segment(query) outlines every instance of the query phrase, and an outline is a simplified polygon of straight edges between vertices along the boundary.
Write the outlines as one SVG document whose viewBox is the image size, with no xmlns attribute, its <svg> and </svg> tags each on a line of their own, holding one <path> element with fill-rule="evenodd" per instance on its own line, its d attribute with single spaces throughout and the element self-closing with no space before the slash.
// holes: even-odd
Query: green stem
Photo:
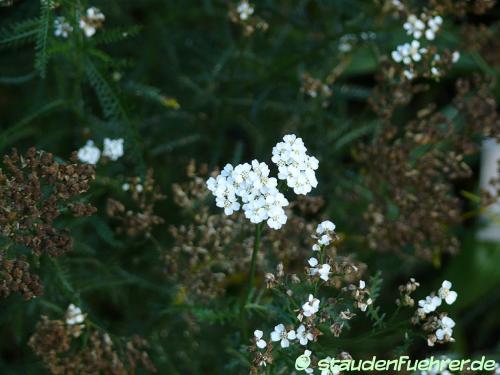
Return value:
<svg viewBox="0 0 500 375">
<path fill-rule="evenodd" d="M 243 333 L 243 336 L 248 338 L 248 328 L 246 310 L 246 306 L 249 300 L 252 293 L 255 276 L 256 261 L 258 252 L 260 245 L 261 232 L 262 228 L 262 223 L 256 224 L 254 239 L 254 243 L 252 255 L 251 260 L 250 272 L 248 280 L 247 293 L 241 300 L 240 313 L 241 328 Z"/>
<path fill-rule="evenodd" d="M 258 252 L 260 245 L 260 241 L 262 228 L 262 224 L 260 223 L 256 225 L 254 241 L 254 245 L 252 254 L 250 270 L 250 273 L 248 281 L 248 290 L 247 294 L 246 301 L 248 301 L 252 293 L 255 276 L 256 261 Z"/>
</svg>

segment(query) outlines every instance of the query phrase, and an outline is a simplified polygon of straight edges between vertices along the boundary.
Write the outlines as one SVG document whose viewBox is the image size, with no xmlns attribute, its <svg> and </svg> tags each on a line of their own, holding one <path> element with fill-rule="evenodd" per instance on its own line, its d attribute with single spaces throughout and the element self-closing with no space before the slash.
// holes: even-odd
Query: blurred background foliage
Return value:
<svg viewBox="0 0 500 375">
<path fill-rule="evenodd" d="M 398 285 L 413 275 L 427 292 L 438 287 L 443 279 L 451 280 L 460 297 L 450 311 L 456 322 L 456 343 L 442 349 L 463 356 L 500 353 L 500 244 L 479 242 L 474 238 L 479 222 L 474 215 L 452 230 L 461 241 L 458 255 L 445 255 L 434 265 L 415 257 L 401 258 L 390 252 L 382 253 L 369 250 L 364 239 L 368 232 L 363 217 L 372 194 L 363 183 L 363 168 L 356 160 L 357 148 L 372 141 L 385 125 L 367 104 L 382 65 L 396 46 L 406 39 L 400 20 L 386 13 L 383 0 L 342 0 L 256 1 L 255 12 L 269 26 L 246 37 L 240 25 L 230 21 L 228 13 L 235 4 L 224 1 L 80 1 L 60 0 L 56 9 L 46 9 L 43 1 L 17 0 L 0 8 L 0 152 L 5 155 L 13 146 L 23 151 L 32 145 L 66 159 L 89 139 L 124 137 L 127 154 L 120 162 L 96 167 L 98 177 L 88 197 L 100 210 L 97 216 L 62 223 L 70 227 L 75 241 L 75 252 L 56 260 L 42 258 L 39 271 L 45 286 L 45 296 L 26 302 L 16 295 L 0 300 L 0 374 L 44 374 L 41 365 L 26 344 L 40 315 L 61 315 L 70 302 L 78 303 L 98 324 L 117 335 L 140 334 L 148 339 L 152 348 L 151 355 L 161 374 L 244 372 L 235 365 L 241 355 L 229 318 L 194 310 L 201 328 L 196 334 L 187 329 L 182 313 L 184 306 L 176 303 L 175 288 L 164 280 L 158 251 L 167 251 L 172 242 L 167 227 L 183 221 L 171 198 L 170 184 L 185 180 L 185 167 L 193 159 L 212 168 L 253 159 L 269 160 L 272 146 L 289 131 L 303 138 L 310 152 L 320 160 L 318 189 L 313 194 L 323 196 L 327 204 L 323 214 L 335 221 L 343 238 L 342 251 L 351 252 L 367 263 L 370 275 L 382 270 L 383 291 L 378 304 L 392 312 Z M 435 103 L 444 114 L 450 107 L 456 79 L 481 74 L 493 79 L 493 90 L 497 95 L 499 66 L 485 60 L 480 51 L 463 52 L 462 26 L 483 24 L 496 31 L 499 12 L 498 6 L 481 15 L 447 16 L 440 43 L 462 52 L 462 59 L 440 81 L 424 80 L 431 88 L 414 96 L 409 104 L 395 113 L 393 123 L 402 128 L 428 103 Z M 157 207 L 157 214 L 166 220 L 154 230 L 154 239 L 129 239 L 116 235 L 104 214 L 106 197 L 120 193 L 120 177 L 143 176 L 147 168 L 153 168 L 156 181 L 168 198 Z M 104 28 L 93 38 L 73 37 L 68 40 L 53 38 L 52 21 L 55 13 L 76 18 L 75 10 L 92 5 L 101 9 L 106 17 Z M 475 172 L 470 178 L 454 183 L 464 213 L 477 207 L 462 191 L 478 194 L 479 159 L 477 154 L 466 159 Z M 325 99 L 308 97 L 301 89 L 305 72 L 328 83 L 332 95 Z M 388 353 L 393 347 L 368 340 L 357 349 L 364 354 Z M 350 350 L 349 338 L 363 338 L 363 328 L 348 333 L 345 343 L 340 339 L 334 344 Z M 410 354 L 425 356 L 428 351 L 424 341 L 410 343 Z M 338 49 L 346 34 L 354 35 L 351 52 L 343 52 Z M 423 0 L 411 2 L 418 9 L 430 5 Z M 44 12 L 52 14 L 48 24 L 42 25 Z M 362 39 L 362 33 L 373 33 L 373 37 Z"/>
</svg>

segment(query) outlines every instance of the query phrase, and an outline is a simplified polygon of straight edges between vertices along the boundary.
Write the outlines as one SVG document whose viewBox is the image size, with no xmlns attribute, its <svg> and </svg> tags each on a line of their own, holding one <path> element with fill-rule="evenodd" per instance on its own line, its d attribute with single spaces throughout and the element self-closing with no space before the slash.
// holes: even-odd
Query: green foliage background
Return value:
<svg viewBox="0 0 500 375">
<path fill-rule="evenodd" d="M 62 314 L 69 302 L 78 303 L 102 326 L 117 335 L 141 334 L 150 340 L 153 358 L 161 374 L 240 373 L 240 356 L 230 323 L 231 311 L 219 308 L 194 310 L 203 328 L 198 337 L 191 337 L 179 315 L 183 307 L 173 304 L 173 288 L 165 280 L 158 259 L 158 248 L 167 249 L 172 242 L 166 227 L 181 220 L 170 196 L 170 184 L 185 179 L 184 167 L 192 158 L 211 167 L 258 158 L 269 161 L 272 147 L 288 131 L 302 137 L 311 153 L 320 159 L 318 195 L 326 197 L 328 214 L 346 236 L 345 248 L 367 262 L 372 273 L 382 270 L 383 291 L 378 304 L 392 310 L 398 284 L 413 275 L 429 291 L 445 279 L 452 280 L 460 298 L 450 310 L 457 323 L 455 344 L 448 348 L 463 356 L 499 353 L 500 246 L 475 241 L 476 219 L 469 220 L 456 230 L 462 242 L 460 254 L 444 258 L 439 268 L 415 259 L 402 261 L 391 253 L 372 253 L 355 239 L 365 235 L 362 217 L 370 196 L 362 184 L 360 168 L 352 157 L 359 142 L 369 142 L 382 126 L 367 105 L 381 61 L 405 38 L 399 21 L 382 16 L 380 2 L 365 0 L 256 1 L 256 13 L 268 23 L 270 29 L 245 37 L 240 26 L 229 22 L 227 1 L 159 1 L 59 1 L 61 7 L 53 11 L 44 1 L 20 0 L 0 9 L 0 153 L 7 153 L 13 146 L 23 151 L 33 145 L 66 159 L 89 138 L 125 137 L 126 155 L 120 162 L 98 168 L 98 174 L 141 176 L 149 166 L 168 198 L 157 210 L 166 222 L 155 229 L 158 245 L 146 240 L 129 240 L 115 235 L 104 214 L 104 203 L 111 190 L 119 193 L 119 183 L 98 178 L 88 199 L 98 206 L 100 214 L 68 223 L 76 242 L 74 253 L 53 261 L 41 258 L 40 270 L 46 289 L 45 296 L 25 303 L 18 295 L 0 301 L 0 374 L 41 374 L 45 371 L 26 345 L 40 314 Z M 488 65 L 478 53 L 465 54 L 452 72 L 396 115 L 401 127 L 424 103 L 436 102 L 446 112 L 455 78 L 481 73 L 497 79 L 500 67 Z M 55 14 L 77 17 L 64 9 L 85 9 L 90 4 L 98 7 L 106 14 L 105 28 L 90 39 L 72 36 L 69 40 L 54 38 L 52 26 Z M 321 101 L 308 99 L 300 91 L 302 73 L 308 72 L 317 77 L 326 77 L 336 67 L 339 72 L 328 107 L 323 107 Z M 361 330 L 331 344 L 348 350 L 355 348 L 369 354 L 394 348 L 392 338 L 370 340 Z M 376 39 L 357 43 L 350 54 L 339 54 L 338 43 L 343 34 L 375 31 Z M 452 46 L 459 46 L 458 21 L 447 19 L 442 42 Z M 478 20 L 473 17 L 462 22 L 495 24 L 499 16 L 497 7 Z M 477 192 L 477 175 L 456 188 Z M 408 343 L 416 356 L 427 353 L 425 343 Z M 165 104 L 165 97 L 174 98 L 181 107 L 177 109 Z M 472 159 L 467 162 L 477 167 L 478 160 Z M 466 207 L 474 205 L 464 199 Z"/>
</svg>

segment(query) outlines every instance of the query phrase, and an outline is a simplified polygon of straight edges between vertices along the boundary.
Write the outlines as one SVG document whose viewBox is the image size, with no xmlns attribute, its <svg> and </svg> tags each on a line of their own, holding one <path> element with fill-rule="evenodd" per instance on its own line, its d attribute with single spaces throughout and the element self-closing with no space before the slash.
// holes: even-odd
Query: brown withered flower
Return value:
<svg viewBox="0 0 500 375">
<path fill-rule="evenodd" d="M 496 4 L 496 0 L 430 0 L 429 4 L 430 8 L 434 10 L 438 13 L 443 15 L 446 14 L 451 14 L 459 17 L 463 17 L 470 13 L 477 15 L 484 14 L 493 8 Z"/>
<path fill-rule="evenodd" d="M 415 119 L 411 121 L 403 128 L 392 125 L 389 117 L 381 133 L 372 144 L 361 146 L 358 156 L 366 169 L 365 180 L 370 189 L 374 194 L 374 199 L 368 208 L 365 218 L 369 224 L 367 238 L 370 248 L 386 251 L 391 250 L 402 254 L 406 249 L 428 260 L 438 260 L 441 253 L 455 253 L 458 248 L 458 239 L 451 234 L 449 229 L 461 223 L 461 201 L 454 191 L 453 181 L 471 176 L 471 170 L 464 160 L 466 156 L 476 153 L 479 148 L 478 138 L 491 137 L 498 139 L 500 133 L 500 121 L 496 108 L 496 102 L 490 92 L 488 83 L 478 77 L 471 80 L 458 80 L 457 85 L 457 93 L 452 103 L 456 113 L 451 119 L 435 109 L 435 105 L 431 105 L 418 111 Z"/>
<path fill-rule="evenodd" d="M 0 254 L 0 295 L 5 297 L 14 292 L 21 293 L 26 300 L 42 294 L 43 290 L 39 277 L 31 272 L 27 256 L 15 256 L 15 245 L 24 246 L 31 250 L 34 257 L 45 255 L 52 256 L 59 256 L 71 250 L 73 244 L 68 229 L 56 227 L 55 221 L 58 217 L 67 213 L 75 217 L 92 215 L 96 210 L 93 206 L 78 200 L 80 195 L 87 192 L 94 177 L 94 166 L 78 163 L 74 153 L 68 163 L 56 161 L 52 154 L 31 148 L 23 155 L 19 155 L 15 149 L 3 158 L 3 165 L 0 171 L 0 236 L 6 240 Z"/>
<path fill-rule="evenodd" d="M 72 248 L 72 242 L 67 229 L 61 229 L 54 226 L 54 221 L 64 212 L 69 212 L 76 216 L 86 216 L 95 212 L 95 208 L 90 205 L 74 201 L 78 196 L 88 191 L 91 182 L 94 178 L 94 166 L 78 163 L 76 154 L 73 154 L 69 163 L 60 162 L 56 161 L 51 153 L 30 148 L 25 155 L 19 155 L 15 149 L 3 158 L 3 167 L 0 171 L 0 235 L 8 238 L 31 249 L 36 256 L 47 254 L 51 256 L 58 256 L 64 254 Z"/>
<path fill-rule="evenodd" d="M 93 328 L 87 327 L 89 338 L 83 342 L 74 336 L 74 327 L 63 320 L 50 320 L 47 316 L 43 316 L 37 324 L 34 333 L 29 341 L 29 345 L 35 353 L 42 361 L 52 375 L 98 375 L 102 374 L 119 375 L 130 375 L 135 374 L 138 367 L 142 367 L 150 373 L 155 373 L 156 369 L 147 352 L 148 343 L 137 335 L 127 340 L 121 338 L 113 340 L 109 334 Z"/>
<path fill-rule="evenodd" d="M 161 193 L 155 183 L 152 170 L 149 169 L 143 181 L 140 177 L 133 178 L 123 184 L 123 190 L 129 193 L 132 201 L 132 207 L 128 208 L 125 204 L 117 200 L 109 198 L 107 202 L 107 215 L 118 222 L 117 233 L 122 233 L 130 237 L 141 235 L 149 237 L 154 226 L 161 224 L 165 221 L 154 213 L 155 205 L 158 201 L 164 200 L 165 196 Z"/>
<path fill-rule="evenodd" d="M 17 259 L 7 259 L 4 255 L 0 253 L 0 296 L 7 297 L 12 293 L 20 293 L 26 301 L 36 296 L 39 296 L 43 294 L 43 287 L 39 278 L 38 275 L 30 273 L 30 264 L 27 262 L 26 257 L 22 256 Z"/>
</svg>

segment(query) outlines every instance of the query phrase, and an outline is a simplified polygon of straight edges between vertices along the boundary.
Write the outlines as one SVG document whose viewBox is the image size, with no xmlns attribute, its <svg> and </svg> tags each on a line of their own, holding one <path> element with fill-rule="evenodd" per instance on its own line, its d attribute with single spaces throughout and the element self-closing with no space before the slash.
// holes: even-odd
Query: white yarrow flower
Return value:
<svg viewBox="0 0 500 375">
<path fill-rule="evenodd" d="M 307 302 L 303 304 L 302 308 L 304 316 L 309 317 L 313 315 L 319 311 L 319 307 L 320 303 L 319 299 L 315 298 L 312 294 L 309 294 L 309 297 Z"/>
<path fill-rule="evenodd" d="M 327 281 L 328 281 L 331 267 L 329 264 L 323 264 L 319 266 L 318 265 L 318 261 L 316 258 L 312 257 L 308 260 L 309 265 L 311 266 L 310 273 L 311 276 L 318 275 L 322 280 Z"/>
<path fill-rule="evenodd" d="M 456 300 L 458 295 L 457 292 L 451 290 L 452 284 L 452 283 L 446 280 L 444 281 L 443 281 L 442 285 L 438 292 L 439 297 L 444 300 L 449 305 L 453 304 Z"/>
<path fill-rule="evenodd" d="M 439 327 L 441 327 L 436 330 L 436 337 L 438 340 L 442 340 L 446 338 L 448 339 L 452 338 L 453 330 L 454 325 L 455 327 L 455 322 L 450 318 L 446 316 L 442 318 L 441 318 L 439 322 Z"/>
<path fill-rule="evenodd" d="M 319 223 L 316 230 L 317 235 L 318 234 L 321 235 L 326 233 L 327 234 L 335 231 L 336 225 L 332 222 L 328 220 Z"/>
<path fill-rule="evenodd" d="M 312 341 L 314 339 L 314 335 L 310 332 L 308 331 L 304 325 L 300 325 L 297 330 L 296 333 L 296 337 L 301 345 L 305 346 L 306 344 L 307 346 L 308 341 Z"/>
<path fill-rule="evenodd" d="M 277 143 L 272 152 L 273 153 L 272 160 L 279 168 L 278 179 L 287 181 L 287 185 L 294 190 L 295 194 L 302 195 L 308 194 L 311 190 L 317 186 L 318 182 L 315 175 L 315 171 L 318 167 L 319 163 L 315 157 L 307 155 L 307 150 L 301 138 L 297 138 L 294 134 L 290 134 L 283 137 L 283 142 Z"/>
<path fill-rule="evenodd" d="M 74 325 L 83 323 L 85 320 L 86 314 L 83 314 L 80 308 L 74 305 L 75 304 L 70 304 L 67 309 L 65 316 L 65 318 L 66 324 L 70 325 Z"/>
<path fill-rule="evenodd" d="M 427 296 L 425 300 L 419 300 L 418 303 L 423 312 L 427 314 L 433 312 L 441 305 L 442 301 L 440 297 L 436 296 Z"/>
<path fill-rule="evenodd" d="M 78 150 L 77 155 L 78 159 L 82 162 L 95 165 L 99 160 L 101 155 L 99 148 L 97 148 L 92 140 L 88 140 L 86 144 L 81 148 Z"/>
<path fill-rule="evenodd" d="M 267 345 L 266 341 L 262 339 L 263 335 L 263 331 L 259 330 L 255 330 L 254 332 L 254 336 L 256 341 L 256 346 L 261 349 L 264 349 Z"/>
<path fill-rule="evenodd" d="M 115 161 L 124 155 L 124 140 L 121 138 L 117 139 L 113 139 L 105 138 L 104 141 L 104 145 L 103 156 L 105 156 L 114 161 Z"/>
<path fill-rule="evenodd" d="M 241 1 L 236 9 L 238 13 L 241 20 L 247 20 L 254 12 L 254 8 L 248 1 L 244 0 L 242 1 Z"/>
<path fill-rule="evenodd" d="M 54 35 L 57 37 L 67 38 L 72 31 L 73 31 L 73 27 L 67 22 L 65 18 L 61 16 L 62 17 L 57 17 L 54 21 Z"/>
<path fill-rule="evenodd" d="M 274 330 L 271 334 L 271 340 L 274 342 L 280 341 L 281 348 L 285 348 L 289 347 L 290 343 L 291 340 L 295 340 L 296 336 L 296 334 L 294 330 L 289 330 L 291 331 L 287 332 L 285 326 L 282 324 L 278 324 L 280 325 L 275 326 Z"/>
<path fill-rule="evenodd" d="M 79 26 L 84 32 L 87 37 L 92 37 L 96 32 L 98 28 L 100 28 L 105 19 L 104 15 L 97 7 L 91 7 L 86 10 L 86 15 L 82 17 L 79 22 Z"/>
</svg>

